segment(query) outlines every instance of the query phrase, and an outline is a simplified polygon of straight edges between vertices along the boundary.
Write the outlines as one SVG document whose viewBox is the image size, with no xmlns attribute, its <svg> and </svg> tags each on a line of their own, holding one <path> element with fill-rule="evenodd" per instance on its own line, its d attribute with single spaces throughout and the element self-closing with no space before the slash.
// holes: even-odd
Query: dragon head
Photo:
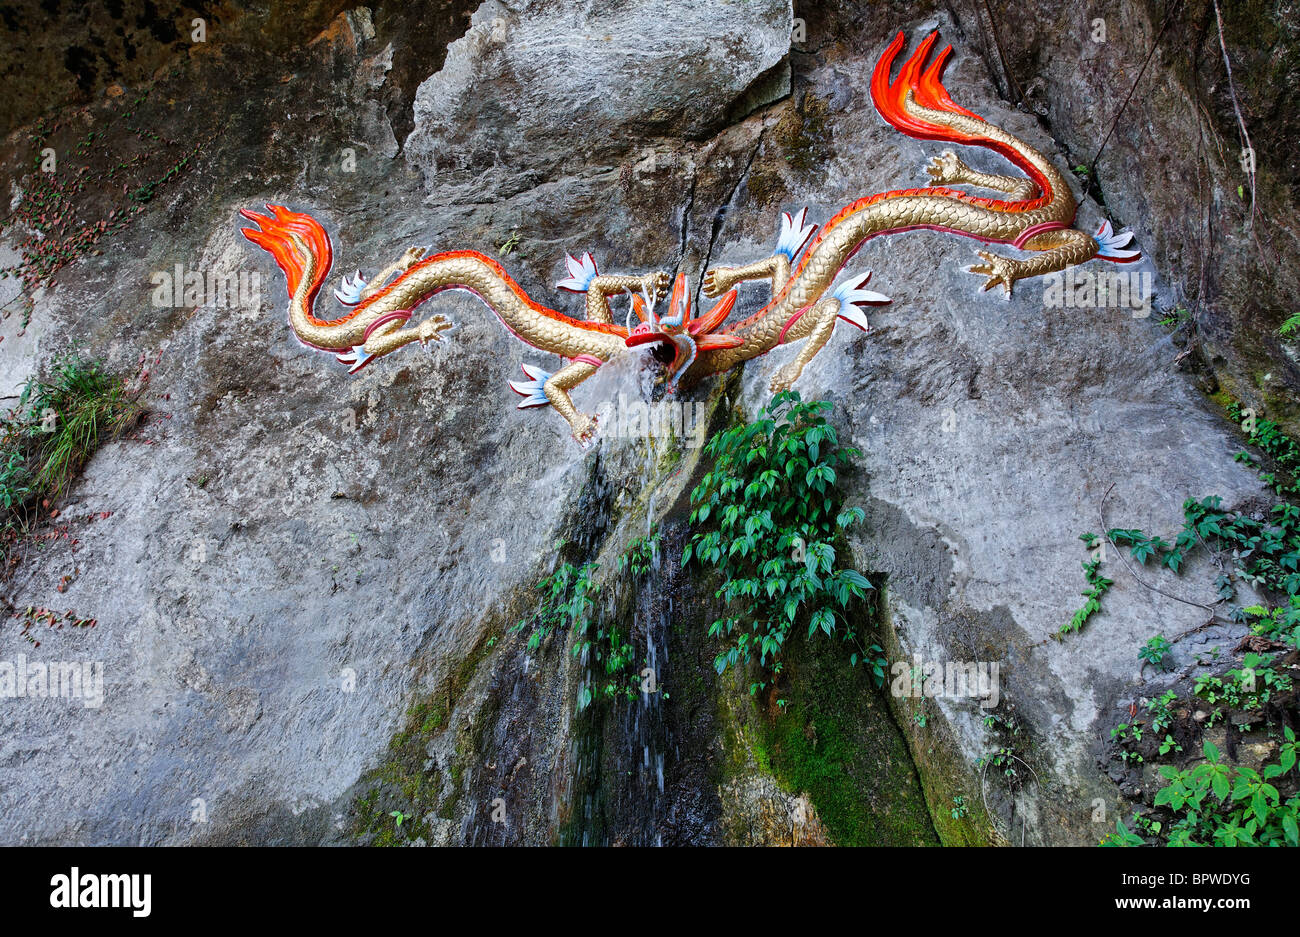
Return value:
<svg viewBox="0 0 1300 937">
<path fill-rule="evenodd" d="M 684 273 L 679 273 L 674 283 L 666 316 L 661 317 L 656 314 L 653 300 L 644 294 L 632 296 L 632 306 L 628 314 L 629 333 L 626 342 L 628 347 L 653 344 L 671 353 L 664 379 L 668 393 L 674 393 L 679 381 L 695 361 L 700 351 L 734 347 L 744 343 L 739 336 L 713 331 L 726 320 L 735 304 L 738 292 L 734 289 L 725 294 L 712 309 L 702 317 L 693 320 L 687 279 Z M 634 312 L 640 321 L 638 325 L 631 327 L 631 317 Z"/>
</svg>

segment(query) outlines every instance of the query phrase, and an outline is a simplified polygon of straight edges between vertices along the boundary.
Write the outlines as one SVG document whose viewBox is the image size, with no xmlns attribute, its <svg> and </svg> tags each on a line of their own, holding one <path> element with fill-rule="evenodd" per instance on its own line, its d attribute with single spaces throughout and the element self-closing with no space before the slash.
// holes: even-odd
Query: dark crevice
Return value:
<svg viewBox="0 0 1300 937">
<path fill-rule="evenodd" d="M 679 232 L 679 246 L 676 266 L 679 270 L 684 262 L 688 235 L 689 220 L 693 209 L 698 173 L 696 168 L 692 167 L 691 177 L 682 216 Z"/>
<path fill-rule="evenodd" d="M 727 195 L 715 211 L 711 229 L 709 242 L 700 268 L 701 274 L 695 290 L 694 302 L 698 307 L 703 283 L 703 272 L 709 269 L 711 257 L 727 213 L 741 185 L 748 177 L 754 162 L 762 146 L 764 133 L 760 131 L 759 137 L 742 170 L 738 175 Z"/>
</svg>

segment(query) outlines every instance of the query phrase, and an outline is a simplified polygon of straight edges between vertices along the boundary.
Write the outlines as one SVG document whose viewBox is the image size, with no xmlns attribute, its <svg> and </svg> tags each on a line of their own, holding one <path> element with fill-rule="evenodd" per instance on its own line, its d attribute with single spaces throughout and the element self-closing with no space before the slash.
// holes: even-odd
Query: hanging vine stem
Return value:
<svg viewBox="0 0 1300 937">
<path fill-rule="evenodd" d="M 1023 89 L 1015 78 L 1010 68 L 1000 37 L 995 18 L 988 0 L 980 0 L 985 13 L 984 17 L 980 17 L 978 5 L 976 9 L 976 18 L 982 20 L 987 18 L 987 30 L 992 37 L 996 48 L 1002 73 L 1007 82 L 1007 89 L 1009 93 L 1014 89 L 1016 97 L 1014 103 L 1020 103 L 1026 98 Z"/>
<path fill-rule="evenodd" d="M 1197 232 L 1197 256 L 1199 269 L 1195 304 L 1190 314 L 1192 332 L 1187 348 L 1174 361 L 1175 366 L 1195 349 L 1200 340 L 1200 313 L 1206 306 L 1208 260 L 1213 241 L 1212 200 L 1206 190 L 1205 178 L 1212 178 L 1212 171 L 1206 151 L 1205 140 L 1206 130 L 1208 126 L 1221 159 L 1223 155 L 1219 140 L 1207 113 L 1202 120 L 1203 105 L 1199 101 L 1199 84 L 1194 75 L 1195 91 L 1193 98 L 1193 113 L 1198 128 L 1197 143 L 1197 188 L 1204 214 L 1203 232 Z"/>
<path fill-rule="evenodd" d="M 1096 165 L 1109 140 L 1117 126 L 1118 122 L 1128 105 L 1137 87 L 1140 83 L 1165 33 L 1172 22 L 1176 13 L 1181 12 L 1184 0 L 1178 0 L 1177 4 L 1167 14 L 1147 55 L 1133 83 L 1130 87 L 1119 109 L 1112 120 L 1104 138 L 1088 167 L 1088 174 L 1091 179 L 1096 179 Z"/>
<path fill-rule="evenodd" d="M 991 759 L 985 759 L 981 767 L 980 777 L 981 781 L 981 796 L 986 816 L 993 819 L 994 815 L 990 810 L 987 799 L 986 788 L 986 772 Z M 1035 788 L 1041 792 L 1042 785 L 1034 768 L 1013 752 L 1008 750 L 1006 754 L 1029 770 L 1033 777 Z M 1027 826 L 1027 819 L 1022 814 L 1022 846 L 1025 845 Z M 1017 792 L 1013 788 L 1012 792 L 1011 819 L 1014 820 L 1015 812 L 1015 796 Z M 1013 825 L 1008 824 L 1008 833 L 1012 833 Z M 1025 793 L 1025 787 L 1021 785 L 1020 792 Z"/>
<path fill-rule="evenodd" d="M 1118 558 L 1134 579 L 1142 586 L 1167 598 L 1209 611 L 1212 615 L 1216 614 L 1216 610 L 1219 603 L 1207 604 L 1191 600 L 1175 595 L 1148 583 L 1138 576 L 1123 555 L 1123 551 L 1109 535 L 1105 514 L 1105 504 L 1116 483 L 1112 482 L 1103 497 L 1099 505 L 1099 515 L 1101 523 L 1102 535 L 1106 540 L 1116 551 Z"/>
<path fill-rule="evenodd" d="M 1222 17 L 1218 0 L 1213 1 L 1220 47 L 1227 75 L 1229 92 L 1242 141 L 1244 145 L 1242 168 L 1246 172 L 1250 185 L 1251 198 L 1250 215 L 1252 237 L 1262 255 L 1262 248 L 1259 242 L 1255 223 L 1257 210 L 1256 201 L 1256 179 L 1255 152 L 1242 113 L 1235 87 L 1235 83 L 1227 49 Z"/>
</svg>

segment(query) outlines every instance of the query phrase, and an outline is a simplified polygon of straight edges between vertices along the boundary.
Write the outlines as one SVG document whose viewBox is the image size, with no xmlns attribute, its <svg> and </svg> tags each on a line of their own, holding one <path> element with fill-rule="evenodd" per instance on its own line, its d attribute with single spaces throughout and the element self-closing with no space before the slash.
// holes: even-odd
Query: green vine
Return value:
<svg viewBox="0 0 1300 937">
<path fill-rule="evenodd" d="M 596 699 L 610 700 L 621 696 L 629 700 L 635 700 L 643 689 L 639 665 L 645 665 L 645 654 L 638 655 L 628 635 L 616 624 L 607 624 L 593 616 L 594 600 L 600 588 L 594 577 L 599 566 L 595 563 L 585 563 L 579 566 L 565 562 L 535 587 L 543 595 L 537 608 L 510 629 L 511 633 L 529 632 L 526 644 L 529 650 L 536 650 L 555 632 L 571 632 L 575 635 L 572 650 L 573 657 L 592 664 L 600 676 L 592 683 L 583 685 L 579 690 L 578 709 L 583 711 Z M 621 558 L 620 567 L 624 566 L 626 558 Z"/>
<path fill-rule="evenodd" d="M 738 422 L 709 441 L 706 450 L 714 464 L 691 494 L 693 532 L 683 552 L 683 567 L 693 561 L 720 574 L 723 583 L 715 594 L 727 604 L 726 614 L 712 623 L 708 634 L 726 639 L 728 646 L 714 658 L 716 672 L 757 659 L 765 674 L 749 686 L 752 695 L 767 687 L 782 668 L 781 653 L 793 631 L 805 628 L 808 639 L 819 631 L 852 644 L 850 666 L 868 666 L 878 687 L 883 685 L 887 663 L 878 644 L 865 645 L 845 612 L 851 601 L 864 599 L 873 585 L 855 569 L 837 564 L 837 548 L 845 530 L 865 516 L 861 508 L 843 509 L 836 470 L 859 452 L 839 445 L 836 431 L 824 416 L 834 406 L 828 401 L 803 402 L 796 391 L 777 393 L 754 422 Z"/>
<path fill-rule="evenodd" d="M 1152 814 L 1133 813 L 1131 829 L 1121 820 L 1101 844 L 1108 846 L 1280 845 L 1300 846 L 1300 796 L 1295 733 L 1265 712 L 1294 706 L 1294 684 L 1278 651 L 1292 655 L 1300 642 L 1300 507 L 1291 502 L 1300 492 L 1300 447 L 1273 424 L 1232 404 L 1227 412 L 1271 465 L 1271 472 L 1259 467 L 1260 458 L 1240 451 L 1235 460 L 1256 466 L 1262 480 L 1283 499 L 1261 517 L 1223 509 L 1221 497 L 1189 498 L 1183 504 L 1183 525 L 1171 542 L 1138 529 L 1112 528 L 1104 536 L 1140 566 L 1163 568 L 1178 576 L 1197 551 L 1211 555 L 1218 567 L 1215 606 L 1235 600 L 1239 582 L 1247 582 L 1266 594 L 1286 597 L 1279 605 L 1229 606 L 1225 617 L 1251 626 L 1241 665 L 1221 673 L 1202 673 L 1195 678 L 1191 696 L 1200 702 L 1181 711 L 1187 721 L 1182 730 L 1176 726 L 1174 690 L 1147 702 L 1151 736 L 1145 743 L 1140 722 L 1121 723 L 1110 732 L 1125 765 L 1142 763 L 1146 758 L 1181 753 L 1190 733 L 1201 733 L 1225 718 L 1227 710 L 1240 711 L 1246 718 L 1233 717 L 1236 736 L 1262 720 L 1269 734 L 1282 733 L 1277 764 L 1260 765 L 1262 770 L 1226 762 L 1210 738 L 1200 739 L 1204 759 L 1190 768 L 1164 764 L 1157 769 L 1166 783 L 1154 797 Z M 1138 651 L 1140 661 L 1164 669 L 1174 641 L 1157 634 Z M 1070 630 L 1077 630 L 1099 606 L 1075 614 Z M 1091 585 L 1100 575 L 1096 559 L 1085 566 Z M 1082 536 L 1091 550 L 1100 542 L 1094 534 Z M 1200 704 L 1210 711 L 1187 717 Z"/>
<path fill-rule="evenodd" d="M 1233 621 L 1247 622 L 1256 617 L 1256 632 L 1295 647 L 1300 619 L 1300 507 L 1287 499 L 1273 506 L 1263 521 L 1240 512 L 1224 511 L 1220 496 L 1209 496 L 1199 501 L 1189 498 L 1183 504 L 1184 524 L 1172 543 L 1157 535 L 1152 537 L 1139 529 L 1112 528 L 1105 535 L 1117 549 L 1127 548 L 1132 559 L 1144 567 L 1152 561 L 1178 575 L 1189 557 L 1199 549 L 1231 561 L 1231 570 L 1225 569 L 1215 580 L 1216 597 L 1221 603 L 1236 598 L 1236 579 L 1287 597 L 1281 608 L 1231 606 L 1227 616 Z M 1260 478 L 1280 496 L 1292 498 L 1300 494 L 1300 445 L 1281 432 L 1276 423 L 1244 414 L 1239 405 L 1233 402 L 1227 409 L 1228 415 L 1240 424 L 1249 441 L 1272 460 L 1277 471 L 1259 471 Z M 1099 575 L 1100 558 L 1083 564 L 1089 586 L 1088 601 L 1055 636 L 1078 631 L 1100 607 L 1100 600 L 1112 583 Z M 1088 532 L 1080 537 L 1091 551 L 1098 545 L 1099 537 Z M 1237 461 L 1255 465 L 1258 458 L 1243 450 L 1235 456 Z"/>
<path fill-rule="evenodd" d="M 1069 623 L 1061 628 L 1053 637 L 1060 640 L 1065 634 L 1081 630 L 1091 616 L 1100 610 L 1102 598 L 1113 584 L 1113 580 L 1100 575 L 1099 568 L 1102 561 L 1100 557 L 1089 561 L 1081 563 L 1090 590 L 1082 593 L 1086 600 L 1084 605 L 1074 613 Z M 1097 534 L 1085 533 L 1079 536 L 1090 550 L 1095 549 L 1098 541 Z"/>
</svg>

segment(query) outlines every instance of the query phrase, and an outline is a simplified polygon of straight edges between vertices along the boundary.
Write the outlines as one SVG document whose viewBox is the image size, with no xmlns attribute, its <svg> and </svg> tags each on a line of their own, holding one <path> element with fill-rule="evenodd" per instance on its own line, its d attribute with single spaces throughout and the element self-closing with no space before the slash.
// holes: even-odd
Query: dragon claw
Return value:
<svg viewBox="0 0 1300 937">
<path fill-rule="evenodd" d="M 982 250 L 976 254 L 986 262 L 969 266 L 967 272 L 988 277 L 986 281 L 981 288 L 982 292 L 990 289 L 1000 283 L 1004 286 L 1004 296 L 1008 298 L 1012 295 L 1012 285 L 1017 278 L 1014 260 Z"/>
<path fill-rule="evenodd" d="M 441 340 L 439 333 L 451 329 L 454 323 L 442 315 L 438 314 L 420 323 L 419 330 L 419 341 L 426 346 L 430 340 L 437 342 Z"/>
<path fill-rule="evenodd" d="M 578 414 L 580 422 L 573 428 L 573 437 L 583 450 L 588 449 L 594 441 L 598 433 L 599 427 L 599 415 L 592 415 Z"/>
<path fill-rule="evenodd" d="M 641 290 L 645 292 L 653 304 L 657 303 L 658 299 L 667 294 L 670 284 L 670 277 L 668 273 L 663 271 L 659 271 L 645 275 L 642 279 Z"/>
<path fill-rule="evenodd" d="M 709 298 L 715 298 L 723 294 L 730 285 L 721 273 L 725 268 L 714 268 L 706 271 L 703 278 L 703 294 Z"/>
<path fill-rule="evenodd" d="M 932 158 L 925 170 L 935 183 L 953 183 L 960 179 L 961 160 L 951 151 L 945 151 L 942 155 Z"/>
<path fill-rule="evenodd" d="M 793 362 L 783 366 L 779 369 L 769 385 L 770 392 L 774 394 L 783 392 L 790 389 L 801 373 L 802 368 L 796 366 Z"/>
</svg>

